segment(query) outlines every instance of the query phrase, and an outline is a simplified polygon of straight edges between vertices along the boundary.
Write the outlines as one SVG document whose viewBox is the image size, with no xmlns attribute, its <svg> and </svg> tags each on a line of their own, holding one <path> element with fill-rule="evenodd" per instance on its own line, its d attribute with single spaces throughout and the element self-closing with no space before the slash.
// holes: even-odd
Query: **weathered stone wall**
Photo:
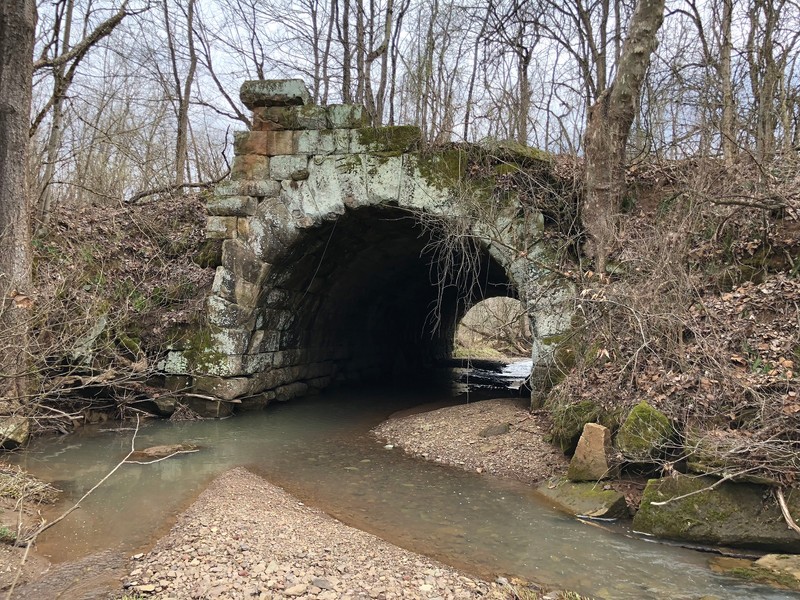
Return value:
<svg viewBox="0 0 800 600">
<path fill-rule="evenodd" d="M 457 151 L 421 153 L 419 129 L 408 126 L 372 128 L 364 107 L 348 105 L 317 106 L 309 103 L 308 91 L 300 80 L 245 82 L 240 93 L 244 104 L 253 111 L 252 130 L 235 134 L 232 178 L 217 187 L 208 204 L 207 238 L 221 241 L 222 257 L 206 307 L 205 326 L 170 351 L 163 369 L 197 394 L 247 407 L 298 396 L 336 382 L 414 373 L 449 353 L 456 322 L 477 298 L 463 298 L 457 291 L 436 286 L 435 268 L 425 251 L 435 240 L 436 232 L 419 221 L 456 218 L 460 211 L 456 192 L 464 173 L 463 155 Z M 534 265 L 548 255 L 545 248 L 536 246 L 522 257 L 514 254 L 496 236 L 536 238 L 537 231 L 519 231 L 519 227 L 542 229 L 542 218 L 520 225 L 511 216 L 473 233 L 485 239 L 476 280 L 483 282 L 476 294 L 534 297 L 530 290 L 550 278 L 548 271 Z M 534 331 L 538 337 L 534 358 L 543 365 L 551 360 L 547 341 L 569 325 L 569 315 L 563 315 L 563 298 L 557 291 L 531 305 Z"/>
</svg>

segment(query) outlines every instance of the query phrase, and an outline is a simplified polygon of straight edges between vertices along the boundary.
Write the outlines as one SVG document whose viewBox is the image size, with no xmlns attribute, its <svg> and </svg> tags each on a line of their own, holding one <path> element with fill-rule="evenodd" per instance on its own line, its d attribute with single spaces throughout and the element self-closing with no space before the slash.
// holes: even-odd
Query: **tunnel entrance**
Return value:
<svg viewBox="0 0 800 600">
<path fill-rule="evenodd" d="M 479 300 L 496 296 L 522 297 L 532 328 L 532 363 L 546 372 L 552 363 L 553 342 L 571 324 L 571 283 L 560 276 L 557 257 L 544 232 L 544 216 L 537 210 L 522 207 L 507 190 L 498 188 L 482 168 L 473 174 L 470 147 L 424 148 L 419 129 L 411 126 L 371 127 L 366 109 L 354 105 L 314 106 L 300 80 L 245 82 L 240 99 L 253 111 L 253 130 L 235 133 L 231 179 L 218 185 L 207 201 L 206 238 L 222 244 L 221 260 L 201 318 L 168 352 L 160 367 L 175 387 L 219 412 L 230 411 L 232 404 L 261 406 L 274 399 L 284 400 L 340 382 L 363 381 L 401 374 L 419 374 L 451 355 L 456 325 L 466 311 Z M 462 224 L 460 235 L 444 237 L 442 224 Z M 518 167 L 534 162 L 544 167 L 546 162 L 522 153 Z M 456 241 L 449 252 L 436 254 L 443 239 Z M 472 204 L 487 210 L 471 211 Z"/>
<path fill-rule="evenodd" d="M 502 267 L 488 253 L 475 246 L 475 255 L 466 256 L 463 249 L 453 250 L 446 266 L 439 263 L 445 229 L 428 219 L 425 226 L 408 210 L 382 205 L 348 210 L 336 219 L 306 230 L 273 264 L 259 297 L 264 317 L 259 326 L 264 333 L 282 331 L 278 351 L 303 357 L 310 371 L 303 379 L 302 366 L 293 374 L 313 388 L 322 388 L 334 382 L 363 382 L 401 375 L 409 377 L 419 376 L 452 356 L 455 328 L 468 309 L 482 299 L 495 296 L 516 296 L 516 291 Z"/>
</svg>

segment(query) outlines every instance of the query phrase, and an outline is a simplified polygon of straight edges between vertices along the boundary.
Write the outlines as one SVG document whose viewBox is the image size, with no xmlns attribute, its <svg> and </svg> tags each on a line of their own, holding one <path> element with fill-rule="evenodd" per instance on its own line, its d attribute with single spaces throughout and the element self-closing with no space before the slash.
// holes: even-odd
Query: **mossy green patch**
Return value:
<svg viewBox="0 0 800 600">
<path fill-rule="evenodd" d="M 182 353 L 191 371 L 197 373 L 216 373 L 221 369 L 227 360 L 228 355 L 216 349 L 214 340 L 212 336 L 213 332 L 211 326 L 202 326 L 188 332 L 188 337 L 184 340 Z"/>
<path fill-rule="evenodd" d="M 560 402 L 549 407 L 553 422 L 553 428 L 549 437 L 551 442 L 557 445 L 566 453 L 572 453 L 577 445 L 585 424 L 597 421 L 601 414 L 601 408 L 589 399 L 577 402 Z"/>
<path fill-rule="evenodd" d="M 467 154 L 464 150 L 456 148 L 449 149 L 417 154 L 417 167 L 420 174 L 428 184 L 439 190 L 454 189 L 459 183 L 464 181 L 464 175 L 467 163 Z"/>
<path fill-rule="evenodd" d="M 395 151 L 406 152 L 418 146 L 421 140 L 421 132 L 419 127 L 408 125 L 401 126 L 371 127 L 357 129 L 358 142 L 369 151 L 380 152 L 388 152 Z"/>
<path fill-rule="evenodd" d="M 766 486 L 744 483 L 720 482 L 715 478 L 677 475 L 668 478 L 650 480 L 644 491 L 640 508 L 634 519 L 634 529 L 668 539 L 683 540 L 697 543 L 793 552 L 800 552 L 800 541 L 797 534 L 787 528 L 777 503 Z M 800 499 L 790 495 L 787 500 L 792 511 L 800 508 Z"/>
<path fill-rule="evenodd" d="M 548 165 L 552 162 L 553 156 L 548 152 L 510 140 L 506 140 L 497 143 L 495 147 L 489 149 L 501 159 L 508 163 L 521 166 Z"/>
<path fill-rule="evenodd" d="M 658 455 L 669 442 L 673 434 L 673 428 L 668 418 L 662 413 L 643 401 L 632 409 L 617 433 L 616 446 L 626 457 L 635 460 L 649 460 Z"/>
<path fill-rule="evenodd" d="M 595 483 L 576 483 L 563 480 L 551 480 L 543 483 L 536 488 L 537 492 L 547 497 L 564 510 L 572 514 L 586 516 L 604 518 L 619 518 L 628 516 L 627 504 L 623 495 L 613 490 L 607 490 Z"/>
</svg>

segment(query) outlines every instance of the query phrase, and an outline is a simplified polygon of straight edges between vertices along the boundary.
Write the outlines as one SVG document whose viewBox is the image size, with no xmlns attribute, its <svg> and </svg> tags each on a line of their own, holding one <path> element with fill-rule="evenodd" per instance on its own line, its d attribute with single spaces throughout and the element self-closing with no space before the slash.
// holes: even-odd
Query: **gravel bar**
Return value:
<svg viewBox="0 0 800 600">
<path fill-rule="evenodd" d="M 369 534 L 345 525 L 316 509 L 310 508 L 276 486 L 242 468 L 236 468 L 218 477 L 178 519 L 172 530 L 147 553 L 133 556 L 130 572 L 122 582 L 127 594 L 164 600 L 310 598 L 323 600 L 346 599 L 438 598 L 444 600 L 463 598 L 507 598 L 503 586 L 474 578 L 426 557 L 397 547 Z"/>
</svg>

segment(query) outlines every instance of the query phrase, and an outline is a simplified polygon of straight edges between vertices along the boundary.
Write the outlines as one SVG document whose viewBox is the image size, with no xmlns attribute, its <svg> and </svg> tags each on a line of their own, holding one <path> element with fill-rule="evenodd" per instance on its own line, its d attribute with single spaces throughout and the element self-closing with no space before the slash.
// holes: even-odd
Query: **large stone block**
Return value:
<svg viewBox="0 0 800 600">
<path fill-rule="evenodd" d="M 30 426 L 29 421 L 26 417 L 19 415 L 13 415 L 9 416 L 4 416 L 0 417 L 0 448 L 11 449 L 24 445 L 28 441 L 30 434 Z"/>
<path fill-rule="evenodd" d="M 230 179 L 234 181 L 243 180 L 264 180 L 269 179 L 269 157 L 263 155 L 248 154 L 244 155 L 235 156 L 231 171 Z"/>
<path fill-rule="evenodd" d="M 251 385 L 251 379 L 243 377 L 230 377 L 230 378 L 210 376 L 198 376 L 194 378 L 194 388 L 196 392 L 210 395 L 223 400 L 232 400 L 240 396 L 246 395 L 250 393 Z"/>
<path fill-rule="evenodd" d="M 574 483 L 563 480 L 553 480 L 542 483 L 535 490 L 551 500 L 561 509 L 575 515 L 596 518 L 620 518 L 627 517 L 629 513 L 624 496 L 620 493 L 613 490 L 606 490 L 598 484 L 586 483 Z"/>
<path fill-rule="evenodd" d="M 664 414 L 647 403 L 642 401 L 631 410 L 618 432 L 615 440 L 617 449 L 629 460 L 640 462 L 648 462 L 661 455 L 670 444 L 670 440 L 675 434 L 672 424 Z"/>
<path fill-rule="evenodd" d="M 323 129 L 327 127 L 327 114 L 325 108 L 315 105 L 306 105 L 302 106 L 272 107 L 256 108 L 253 112 L 253 129 L 266 131 L 285 130 Z"/>
<path fill-rule="evenodd" d="M 267 137 L 266 150 L 266 154 L 271 157 L 275 156 L 296 154 L 296 145 L 295 141 L 296 131 L 286 131 L 274 131 L 264 132 Z"/>
<path fill-rule="evenodd" d="M 373 156 L 368 155 L 365 159 L 365 165 L 367 177 L 368 202 L 374 204 L 397 201 L 400 193 L 402 180 L 404 173 L 402 157 L 398 156 L 387 157 Z"/>
<path fill-rule="evenodd" d="M 272 352 L 249 354 L 243 356 L 243 368 L 248 374 L 253 374 L 261 372 L 271 367 L 273 354 Z"/>
<path fill-rule="evenodd" d="M 234 273 L 229 269 L 221 265 L 216 268 L 211 290 L 213 295 L 214 294 L 229 302 L 236 303 L 235 298 L 235 291 L 236 281 Z"/>
<path fill-rule="evenodd" d="M 598 481 L 615 476 L 617 471 L 612 461 L 611 433 L 609 429 L 597 423 L 586 423 L 576 449 L 569 466 L 568 477 L 571 481 L 577 482 L 586 481 Z"/>
<path fill-rule="evenodd" d="M 304 155 L 286 155 L 284 156 L 277 156 L 272 158 L 270 168 L 270 175 L 272 179 L 279 180 L 296 180 L 304 172 L 304 179 L 308 177 L 308 158 Z"/>
<path fill-rule="evenodd" d="M 350 153 L 356 153 L 383 152 L 396 153 L 408 152 L 416 148 L 421 143 L 421 130 L 417 126 L 405 125 L 401 126 L 389 126 L 373 128 L 369 127 L 351 130 Z"/>
<path fill-rule="evenodd" d="M 372 125 L 372 120 L 366 109 L 362 105 L 342 104 L 334 104 L 327 107 L 328 122 L 330 129 L 355 129 L 367 127 Z"/>
<path fill-rule="evenodd" d="M 246 216 L 253 215 L 257 208 L 257 202 L 255 198 L 251 196 L 215 196 L 207 201 L 206 206 L 209 215 L 216 216 Z"/>
<path fill-rule="evenodd" d="M 259 295 L 261 291 L 261 286 L 241 279 L 236 282 L 234 293 L 234 301 L 238 304 L 244 306 L 253 307 L 257 306 Z"/>
<path fill-rule="evenodd" d="M 206 315 L 207 319 L 210 324 L 222 327 L 240 327 L 250 322 L 253 318 L 253 308 L 243 307 L 215 295 L 211 295 L 206 298 Z"/>
<path fill-rule="evenodd" d="M 224 355 L 232 356 L 246 353 L 250 340 L 251 330 L 235 328 L 220 328 L 219 330 L 213 331 L 209 334 L 210 342 L 210 349 L 214 352 Z"/>
<path fill-rule="evenodd" d="M 754 484 L 723 482 L 706 476 L 696 477 L 677 475 L 662 479 L 650 480 L 645 489 L 641 504 L 633 522 L 635 530 L 666 538 L 696 543 L 800 553 L 800 536 L 787 526 L 777 502 L 768 486 Z M 791 490 L 787 498 L 790 515 L 800 514 L 800 490 Z"/>
<path fill-rule="evenodd" d="M 233 408 L 231 404 L 227 402 L 218 400 L 213 400 L 192 396 L 185 396 L 182 400 L 183 404 L 203 418 L 224 418 L 229 416 L 233 413 Z"/>
<path fill-rule="evenodd" d="M 299 79 L 283 79 L 281 80 L 249 80 L 244 82 L 240 89 L 240 98 L 243 104 L 251 110 L 261 107 L 303 105 L 310 103 L 311 97 L 303 81 Z"/>
<path fill-rule="evenodd" d="M 267 144 L 269 132 L 263 131 L 238 131 L 234 133 L 234 156 L 251 155 L 266 155 L 267 149 Z"/>
<path fill-rule="evenodd" d="M 206 223 L 206 237 L 209 239 L 223 239 L 236 237 L 237 233 L 237 218 L 230 216 L 209 216 Z"/>
<path fill-rule="evenodd" d="M 233 273 L 236 279 L 243 279 L 248 282 L 260 286 L 263 282 L 269 270 L 269 265 L 258 259 L 249 247 L 239 239 L 230 239 L 223 242 L 222 251 L 222 262 L 221 266 Z"/>
<path fill-rule="evenodd" d="M 284 386 L 278 387 L 275 391 L 277 401 L 286 401 L 296 397 L 298 397 L 308 393 L 308 384 L 300 382 L 295 382 Z"/>
</svg>

